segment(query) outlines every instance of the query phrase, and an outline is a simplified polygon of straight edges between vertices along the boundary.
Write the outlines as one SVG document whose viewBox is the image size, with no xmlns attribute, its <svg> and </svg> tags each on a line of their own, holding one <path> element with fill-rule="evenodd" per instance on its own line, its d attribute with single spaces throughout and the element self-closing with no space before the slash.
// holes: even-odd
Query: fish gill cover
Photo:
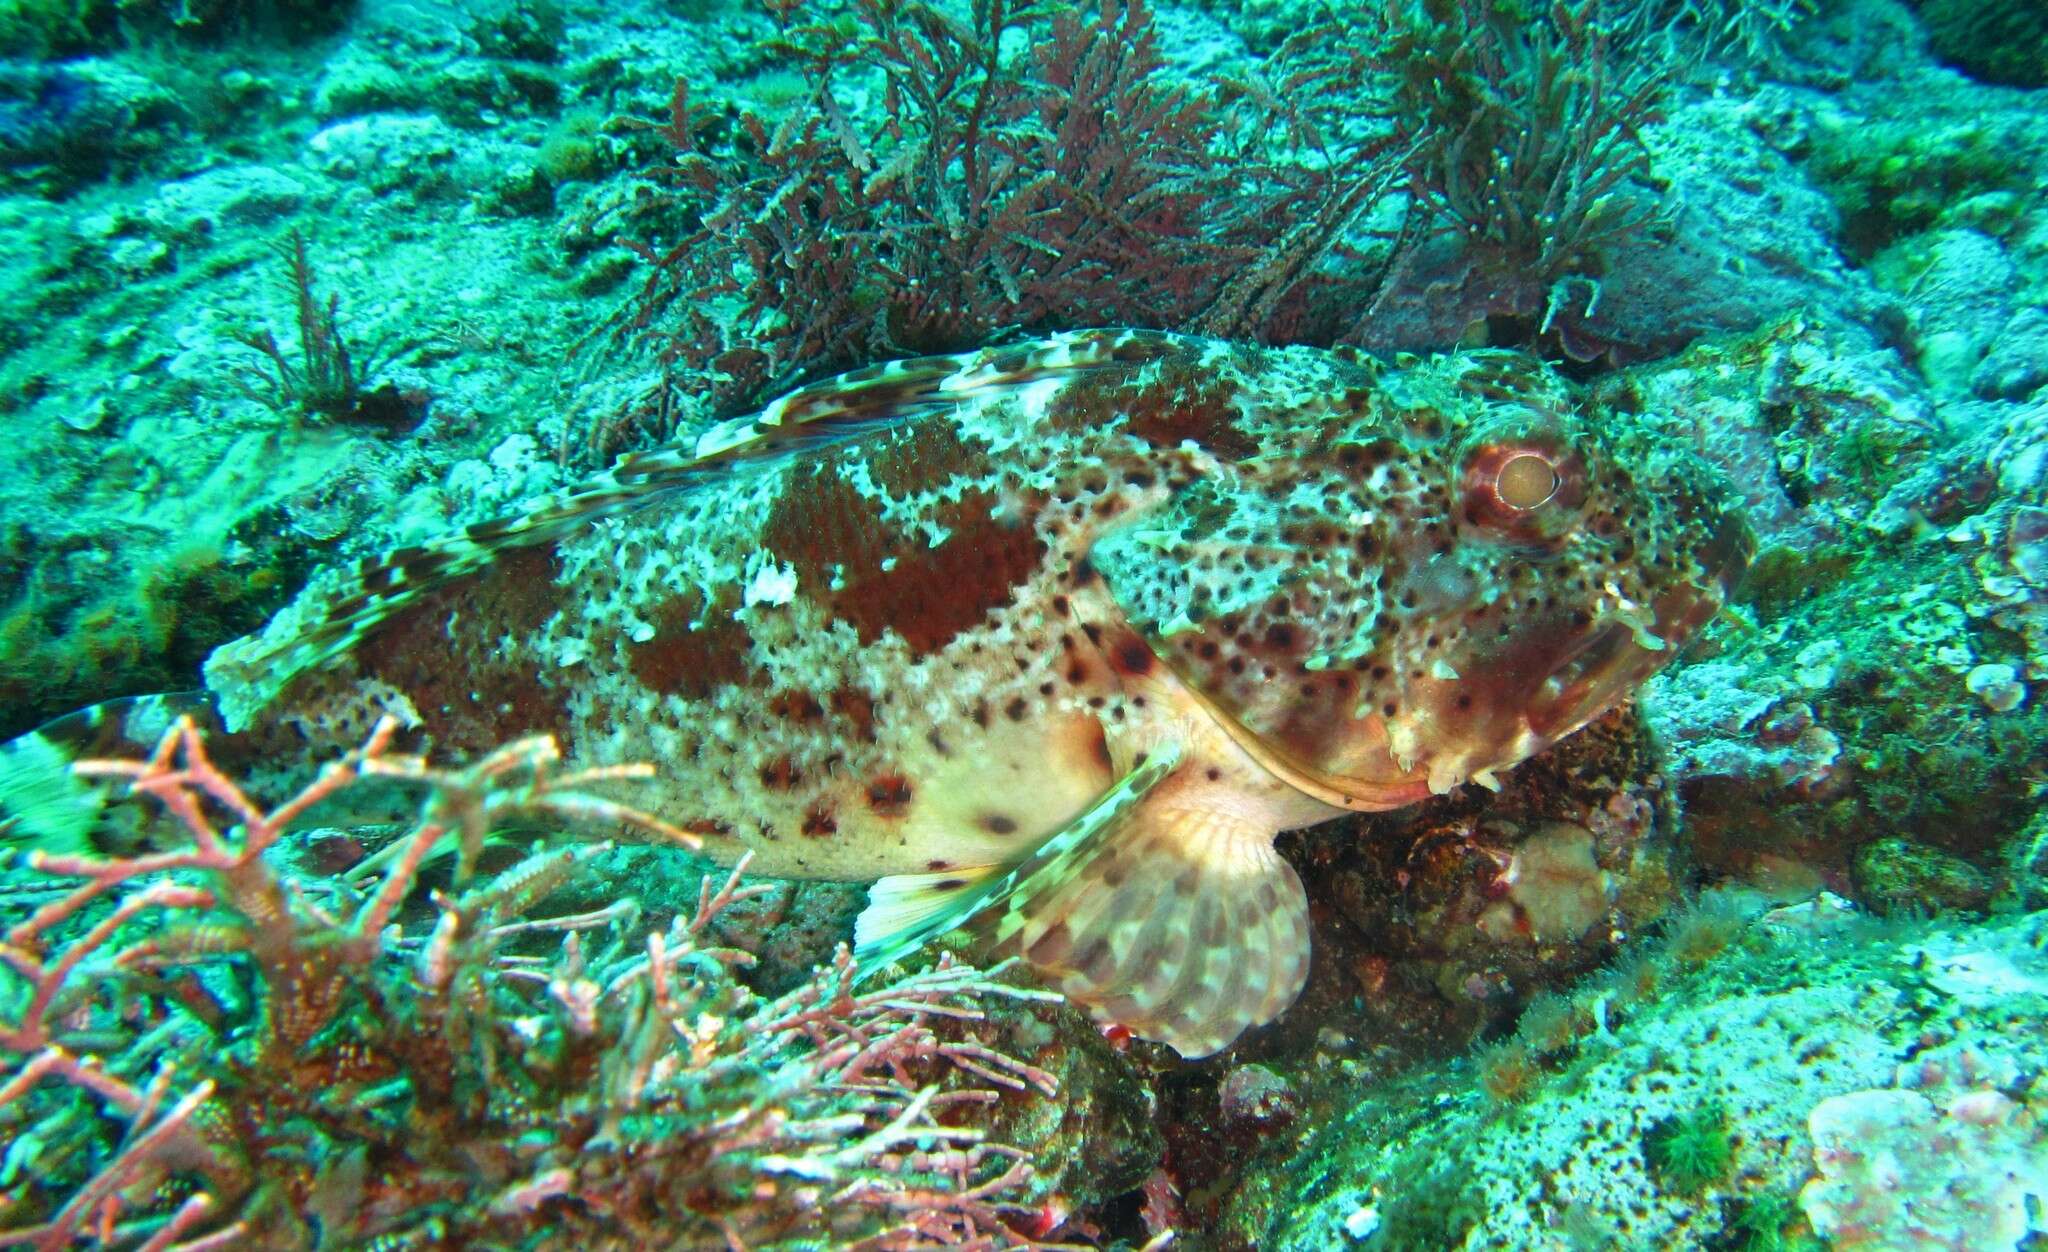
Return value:
<svg viewBox="0 0 2048 1252">
<path fill-rule="evenodd" d="M 1390 0 L 1372 5 L 491 0 L 333 5 L 11 0 L 0 6 L 0 390 L 12 453 L 0 482 L 0 779 L 0 1242 L 72 1246 L 2024 1247 L 2048 1202 L 2040 1108 L 2048 570 L 2048 163 L 2038 5 L 1894 0 Z"/>
</svg>

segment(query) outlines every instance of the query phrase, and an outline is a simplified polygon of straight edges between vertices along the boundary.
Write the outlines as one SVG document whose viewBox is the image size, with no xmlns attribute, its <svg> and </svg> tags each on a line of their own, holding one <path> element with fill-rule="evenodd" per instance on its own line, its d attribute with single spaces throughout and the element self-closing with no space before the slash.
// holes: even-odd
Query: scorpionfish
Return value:
<svg viewBox="0 0 2048 1252">
<path fill-rule="evenodd" d="M 1163 333 L 1111 329 L 879 366 L 803 388 L 686 444 L 623 458 L 609 473 L 523 513 L 326 573 L 259 633 L 217 649 L 205 675 L 225 727 L 299 747 L 354 741 L 377 716 L 395 715 L 437 753 L 479 753 L 522 733 L 552 734 L 571 762 L 654 762 L 650 808 L 720 857 L 775 876 L 876 880 L 856 933 L 859 953 L 878 962 L 963 925 L 1098 1019 L 1202 1057 L 1284 1012 L 1304 983 L 1310 947 L 1305 891 L 1274 836 L 1351 811 L 1389 809 L 1496 776 L 1622 702 L 1720 609 L 1753 549 L 1745 524 L 1697 460 L 1625 412 L 1588 413 L 1566 383 L 1529 355 L 1484 350 L 1387 364 L 1336 351 L 1256 347 Z"/>
</svg>

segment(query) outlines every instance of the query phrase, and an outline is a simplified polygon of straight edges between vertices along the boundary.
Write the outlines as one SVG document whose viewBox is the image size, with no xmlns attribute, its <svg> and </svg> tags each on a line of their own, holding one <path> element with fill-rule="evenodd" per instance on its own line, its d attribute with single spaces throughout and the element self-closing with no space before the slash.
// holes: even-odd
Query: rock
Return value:
<svg viewBox="0 0 2048 1252">
<path fill-rule="evenodd" d="M 295 212 L 304 205 L 308 190 L 302 183 L 269 166 L 249 165 L 216 169 L 164 185 L 153 200 L 143 207 L 141 215 L 161 232 L 176 237 L 218 234 L 222 224 L 251 225 L 270 223 Z"/>
<path fill-rule="evenodd" d="M 1225 1078 L 1219 1091 L 1219 1112 L 1225 1123 L 1290 1123 L 1299 1113 L 1299 1103 L 1288 1081 L 1264 1064 L 1246 1064 L 1233 1069 Z"/>
<path fill-rule="evenodd" d="M 52 65 L 0 64 L 0 169 L 65 190 L 101 180 L 131 169 L 169 143 L 179 132 L 185 111 L 172 90 L 114 61 L 87 59 Z"/>
<path fill-rule="evenodd" d="M 451 186 L 448 171 L 462 146 L 459 134 L 435 116 L 409 114 L 376 114 L 341 122 L 318 132 L 308 141 L 307 163 L 335 178 L 360 180 L 374 191 L 383 192 L 406 188 L 420 199 Z"/>
<path fill-rule="evenodd" d="M 1963 859 L 1896 837 L 1878 839 L 1856 850 L 1853 873 L 1859 898 L 1875 910 L 1887 913 L 1901 909 L 1922 911 L 1983 911 L 1988 905 L 1995 888 L 1989 877 Z"/>
<path fill-rule="evenodd" d="M 2024 400 L 2048 383 L 2048 309 L 2035 307 L 2021 310 L 2009 320 L 1990 346 L 1971 378 L 1971 389 L 1983 399 Z"/>
</svg>

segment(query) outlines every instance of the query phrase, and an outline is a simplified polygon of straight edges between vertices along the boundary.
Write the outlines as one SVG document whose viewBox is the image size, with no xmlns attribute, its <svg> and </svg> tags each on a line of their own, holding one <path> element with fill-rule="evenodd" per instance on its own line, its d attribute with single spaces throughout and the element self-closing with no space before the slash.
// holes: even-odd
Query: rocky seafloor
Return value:
<svg viewBox="0 0 2048 1252">
<path fill-rule="evenodd" d="M 2048 16 L 2026 1 L 1813 0 L 1810 4 L 1565 5 L 1671 41 L 1627 181 L 1644 219 L 1553 265 L 1421 223 L 1434 189 L 1395 179 L 1322 263 L 1372 275 L 1370 307 L 1337 320 L 1313 300 L 1244 331 L 1394 354 L 1490 344 L 1540 351 L 1598 403 L 1660 415 L 1746 502 L 1760 552 L 1736 605 L 1626 708 L 1484 790 L 1284 836 L 1311 898 L 1316 958 L 1302 1000 L 1278 1022 L 1203 1062 L 1099 1038 L 1078 1016 L 1037 1002 L 997 1009 L 987 1042 L 1057 1078 L 1059 1095 L 1005 1094 L 990 1134 L 1030 1149 L 1032 1169 L 979 1231 L 835 1226 L 786 1192 L 652 1195 L 640 1225 L 568 1227 L 545 1188 L 495 1213 L 489 1239 L 418 1224 L 410 1246 L 723 1246 L 718 1240 L 968 1241 L 1209 1248 L 2019 1248 L 2048 1235 L 2048 931 L 2048 224 Z M 817 63 L 789 25 L 814 20 L 851 38 L 888 6 L 548 0 L 255 5 L 9 1 L 0 19 L 0 413 L 0 736 L 102 698 L 191 687 L 209 649 L 259 625 L 319 567 L 498 514 L 627 452 L 688 435 L 771 386 L 873 357 L 872 341 L 793 356 L 775 324 L 713 361 L 631 330 L 663 245 L 686 233 L 664 122 L 679 78 L 718 121 L 720 151 L 759 155 L 739 116 L 781 120 L 818 108 Z M 1212 0 L 1149 13 L 1165 75 L 1238 103 L 1277 91 L 1273 56 L 1315 13 L 1291 0 Z M 735 902 L 705 932 L 751 955 L 754 993 L 787 993 L 850 932 L 861 889 L 809 883 Z M 83 1113 L 0 1104 L 0 1231 L 51 1220 L 35 1145 L 118 1142 Z M 691 911 L 699 866 L 668 848 L 610 848 L 548 907 L 599 910 L 628 892 L 656 919 Z M 805 1216 L 758 1239 L 662 1218 L 663 1204 L 704 1211 L 794 1203 Z M 986 324 L 894 336 L 950 349 L 1077 315 L 976 308 Z M 325 831 L 279 847 L 304 883 L 358 856 L 350 836 Z M 352 345 L 356 385 L 336 401 L 305 341 L 320 325 Z M 851 71 L 833 87 L 845 127 L 868 134 L 891 105 Z M 1498 1 L 1404 6 L 1439 22 L 1537 19 Z M 374 1194 L 361 1165 L 320 1171 L 303 1195 Z M 1359 97 L 1357 132 L 1328 142 L 1370 144 L 1378 102 Z M 47 899 L 14 869 L 9 912 Z M 544 1134 L 547 1106 L 490 1134 Z"/>
</svg>

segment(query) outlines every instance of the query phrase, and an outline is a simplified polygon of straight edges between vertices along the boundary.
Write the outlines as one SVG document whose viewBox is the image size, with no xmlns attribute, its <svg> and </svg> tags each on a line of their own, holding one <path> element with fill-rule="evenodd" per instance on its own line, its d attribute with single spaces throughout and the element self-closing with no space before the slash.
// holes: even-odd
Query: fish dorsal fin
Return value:
<svg viewBox="0 0 2048 1252">
<path fill-rule="evenodd" d="M 600 520 L 635 511 L 671 493 L 701 485 L 738 465 L 804 453 L 961 404 L 987 401 L 1042 382 L 1111 366 L 1136 364 L 1176 350 L 1185 342 L 1177 337 L 1141 331 L 1089 331 L 964 354 L 892 362 L 809 385 L 778 399 L 750 418 L 727 422 L 687 443 L 622 457 L 611 469 L 570 489 L 544 498 L 520 514 L 468 526 L 456 532 L 325 572 L 260 632 L 221 646 L 209 657 L 204 672 L 229 730 L 240 730 L 296 676 L 346 652 L 420 597 L 482 569 L 502 555 L 568 538 Z"/>
<path fill-rule="evenodd" d="M 1224 809 L 1179 801 L 1173 788 L 1159 788 L 1178 765 L 1178 753 L 1156 752 L 1086 813 L 1007 872 L 963 889 L 943 908 L 923 914 L 916 932 L 921 939 L 960 923 L 989 939 L 995 954 L 1020 954 L 1053 989 L 1086 1009 L 1095 1020 L 1168 1044 L 1188 1058 L 1210 1055 L 1228 1046 L 1246 1029 L 1272 1021 L 1292 1003 L 1306 979 L 1309 945 L 1305 894 L 1292 868 L 1273 850 L 1273 830 Z M 882 944 L 876 956 L 901 955 L 905 944 Z M 880 903 L 901 898 L 892 891 Z"/>
</svg>

